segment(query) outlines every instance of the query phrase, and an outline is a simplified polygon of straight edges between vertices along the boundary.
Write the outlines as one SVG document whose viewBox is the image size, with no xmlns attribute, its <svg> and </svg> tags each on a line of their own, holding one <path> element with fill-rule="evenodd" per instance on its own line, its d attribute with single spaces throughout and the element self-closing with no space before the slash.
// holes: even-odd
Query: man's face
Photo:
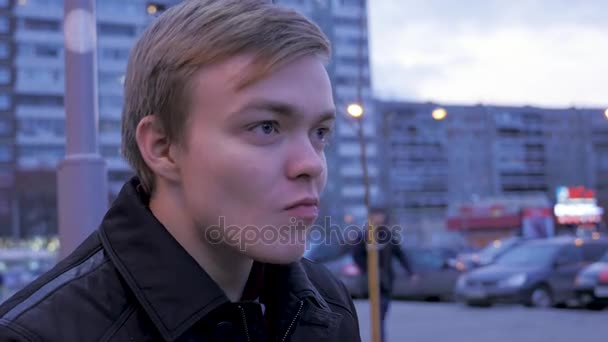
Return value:
<svg viewBox="0 0 608 342">
<path fill-rule="evenodd" d="M 189 218 L 204 232 L 205 238 L 219 239 L 256 260 L 275 263 L 288 263 L 299 259 L 304 253 L 306 228 L 312 224 L 317 216 L 318 200 L 327 180 L 327 170 L 324 150 L 335 120 L 335 110 L 330 82 L 322 61 L 316 56 L 304 57 L 289 63 L 262 79 L 242 89 L 236 89 L 241 77 L 250 71 L 249 57 L 241 56 L 203 70 L 196 76 L 186 140 L 178 161 L 183 198 Z"/>
<path fill-rule="evenodd" d="M 370 220 L 373 225 L 381 225 L 386 223 L 386 215 L 382 212 L 374 212 L 370 213 Z"/>
</svg>

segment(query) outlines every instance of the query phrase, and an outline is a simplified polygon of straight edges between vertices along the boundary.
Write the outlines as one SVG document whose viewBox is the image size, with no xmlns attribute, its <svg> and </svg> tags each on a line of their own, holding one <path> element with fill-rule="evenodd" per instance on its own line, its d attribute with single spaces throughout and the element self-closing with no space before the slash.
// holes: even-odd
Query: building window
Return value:
<svg viewBox="0 0 608 342">
<path fill-rule="evenodd" d="M 41 45 L 36 45 L 34 49 L 34 54 L 39 57 L 58 57 L 60 54 L 61 48 L 57 46 Z"/>
<path fill-rule="evenodd" d="M 120 133 L 121 129 L 121 122 L 118 120 L 101 120 L 100 125 L 100 132 L 103 133 Z"/>
<path fill-rule="evenodd" d="M 10 83 L 11 79 L 11 71 L 10 69 L 6 67 L 0 66 L 0 84 L 3 85 Z"/>
<path fill-rule="evenodd" d="M 13 156 L 13 151 L 12 147 L 5 144 L 0 144 L 0 162 L 8 162 L 12 160 Z"/>
<path fill-rule="evenodd" d="M 105 96 L 100 96 L 100 108 L 122 108 L 123 103 L 123 99 L 122 96 L 114 96 L 109 95 Z"/>
<path fill-rule="evenodd" d="M 129 56 L 129 50 L 125 49 L 113 48 L 103 48 L 105 49 L 101 49 L 101 56 L 103 59 L 120 60 L 127 60 Z"/>
<path fill-rule="evenodd" d="M 8 33 L 10 28 L 10 23 L 8 18 L 4 17 L 0 17 L 0 33 Z"/>
<path fill-rule="evenodd" d="M 61 26 L 59 21 L 51 20 L 33 19 L 28 18 L 20 20 L 18 24 L 20 28 L 27 30 L 38 31 L 46 31 L 44 32 L 53 31 L 60 31 Z"/>
<path fill-rule="evenodd" d="M 63 48 L 61 45 L 39 44 L 19 44 L 17 48 L 17 52 L 18 56 L 29 57 L 35 56 L 38 57 L 44 57 L 48 58 L 57 57 L 61 55 Z"/>
<path fill-rule="evenodd" d="M 3 41 L 1 42 L 0 43 L 0 59 L 5 59 L 9 57 L 10 55 L 10 47 L 8 42 L 4 41 Z"/>
<path fill-rule="evenodd" d="M 6 110 L 10 108 L 11 104 L 11 100 L 9 95 L 7 94 L 0 94 L 0 110 Z"/>
<path fill-rule="evenodd" d="M 17 74 L 17 78 L 20 83 L 34 84 L 47 83 L 51 83 L 55 84 L 63 81 L 63 71 L 57 69 L 47 68 L 21 68 Z"/>
<path fill-rule="evenodd" d="M 101 149 L 101 155 L 105 158 L 110 158 L 119 157 L 120 155 L 120 150 L 119 146 L 102 146 Z"/>
<path fill-rule="evenodd" d="M 8 118 L 1 118 L 0 123 L 0 137 L 3 136 L 7 136 L 11 134 L 12 132 L 12 125 L 10 121 L 8 121 Z"/>
<path fill-rule="evenodd" d="M 340 0 L 340 5 L 345 6 L 365 6 L 366 4 L 366 0 Z"/>
<path fill-rule="evenodd" d="M 61 158 L 65 156 L 64 147 L 62 146 L 22 146 L 19 150 L 20 157 L 35 157 L 37 158 L 42 156 L 48 158 L 53 158 L 57 159 Z"/>
<path fill-rule="evenodd" d="M 63 96 L 35 96 L 23 95 L 17 97 L 17 105 L 25 105 L 46 106 L 63 106 Z"/>
<path fill-rule="evenodd" d="M 135 26 L 131 25 L 108 24 L 104 23 L 100 23 L 98 26 L 98 34 L 101 36 L 119 36 L 134 37 L 136 34 L 136 30 Z"/>
<path fill-rule="evenodd" d="M 51 119 L 28 119 L 20 121 L 19 132 L 26 136 L 49 136 L 62 137 L 65 132 L 65 124 L 63 120 Z"/>
<path fill-rule="evenodd" d="M 101 85 L 113 87 L 124 84 L 124 74 L 122 73 L 116 73 L 100 72 L 99 74 L 98 83 Z"/>
</svg>

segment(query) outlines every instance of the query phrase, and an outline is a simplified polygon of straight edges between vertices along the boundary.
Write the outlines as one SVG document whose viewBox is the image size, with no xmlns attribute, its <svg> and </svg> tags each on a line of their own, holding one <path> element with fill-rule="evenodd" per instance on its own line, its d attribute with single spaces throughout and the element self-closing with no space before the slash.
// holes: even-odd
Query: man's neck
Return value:
<svg viewBox="0 0 608 342">
<path fill-rule="evenodd" d="M 214 244 L 205 241 L 204 234 L 189 217 L 184 210 L 185 206 L 179 204 L 175 198 L 168 199 L 164 192 L 162 196 L 151 196 L 149 207 L 154 215 L 174 238 L 218 285 L 232 302 L 240 300 L 252 267 L 253 260 L 230 247 L 220 243 Z"/>
</svg>

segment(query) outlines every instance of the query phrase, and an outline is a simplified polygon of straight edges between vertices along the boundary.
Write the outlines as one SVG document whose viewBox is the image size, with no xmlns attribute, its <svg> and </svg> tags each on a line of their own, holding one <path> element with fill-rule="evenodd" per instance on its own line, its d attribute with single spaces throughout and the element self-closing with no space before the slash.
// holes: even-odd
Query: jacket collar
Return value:
<svg viewBox="0 0 608 342">
<path fill-rule="evenodd" d="M 137 191 L 139 180 L 134 177 L 124 186 L 103 220 L 99 230 L 102 243 L 110 258 L 140 304 L 144 309 L 165 340 L 171 341 L 175 340 L 210 312 L 229 301 L 226 295 L 212 279 L 180 245 L 154 216 L 147 206 L 149 199 L 145 194 Z M 303 300 L 312 300 L 319 309 L 329 312 L 329 307 L 310 280 L 300 262 L 296 262 L 288 265 L 267 265 L 276 275 L 278 292 L 285 296 L 286 310 L 292 311 Z"/>
</svg>

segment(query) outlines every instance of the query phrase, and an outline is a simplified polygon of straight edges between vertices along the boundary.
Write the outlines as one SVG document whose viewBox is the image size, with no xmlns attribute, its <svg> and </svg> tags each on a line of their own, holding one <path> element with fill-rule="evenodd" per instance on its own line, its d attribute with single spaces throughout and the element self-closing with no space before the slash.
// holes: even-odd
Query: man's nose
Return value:
<svg viewBox="0 0 608 342">
<path fill-rule="evenodd" d="M 326 167 L 324 154 L 322 150 L 315 148 L 309 138 L 304 139 L 298 139 L 290 149 L 289 156 L 287 162 L 287 174 L 290 179 L 305 178 L 309 178 L 313 179 L 322 175 Z"/>
</svg>

